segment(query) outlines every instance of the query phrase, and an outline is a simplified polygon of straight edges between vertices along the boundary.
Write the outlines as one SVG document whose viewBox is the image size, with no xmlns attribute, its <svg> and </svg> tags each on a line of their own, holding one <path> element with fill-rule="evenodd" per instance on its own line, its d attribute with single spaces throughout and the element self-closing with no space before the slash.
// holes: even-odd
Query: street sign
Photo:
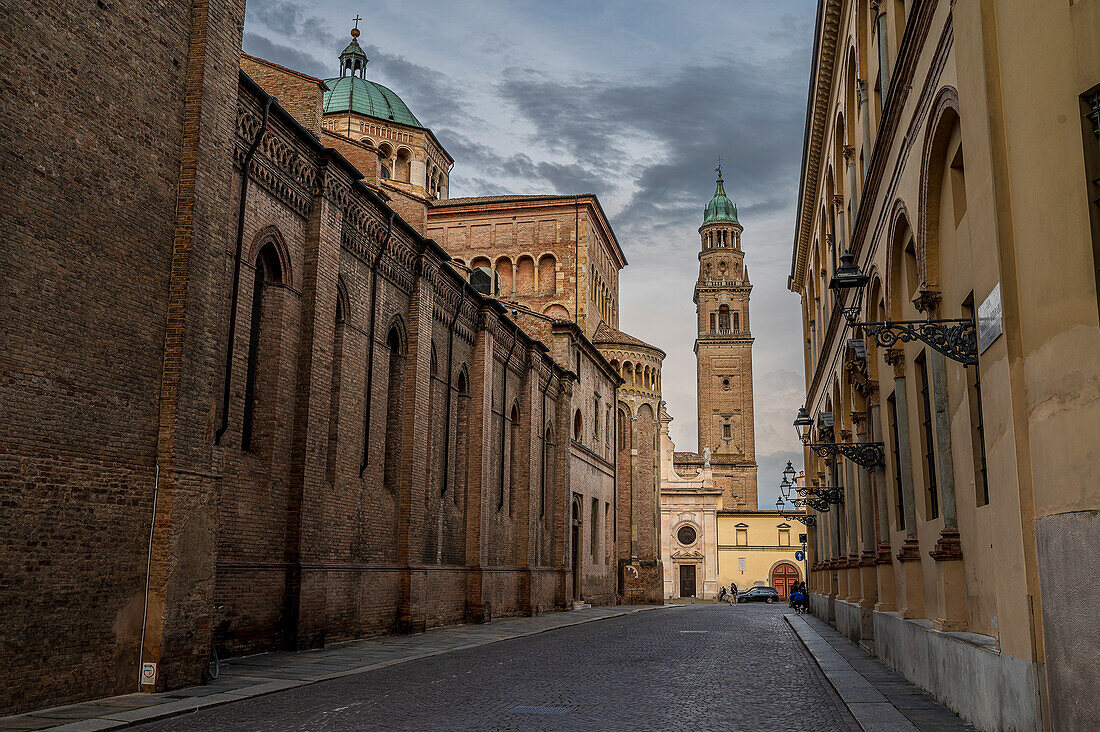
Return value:
<svg viewBox="0 0 1100 732">
<path fill-rule="evenodd" d="M 978 354 L 984 353 L 990 346 L 1003 332 L 1002 309 L 999 282 L 993 289 L 987 298 L 979 305 L 977 322 L 978 334 Z"/>
<path fill-rule="evenodd" d="M 800 550 L 795 552 L 795 557 L 796 561 L 800 561 L 800 562 L 805 560 L 805 552 Z"/>
</svg>

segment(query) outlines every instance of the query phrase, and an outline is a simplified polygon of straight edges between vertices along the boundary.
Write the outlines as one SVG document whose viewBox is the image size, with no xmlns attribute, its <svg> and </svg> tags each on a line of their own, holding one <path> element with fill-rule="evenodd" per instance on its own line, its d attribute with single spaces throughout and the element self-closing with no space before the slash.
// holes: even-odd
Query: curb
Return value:
<svg viewBox="0 0 1100 732">
<path fill-rule="evenodd" d="M 917 732 L 918 728 L 825 640 L 801 617 L 787 614 L 783 617 L 814 659 L 820 669 L 864 732 Z"/>
</svg>

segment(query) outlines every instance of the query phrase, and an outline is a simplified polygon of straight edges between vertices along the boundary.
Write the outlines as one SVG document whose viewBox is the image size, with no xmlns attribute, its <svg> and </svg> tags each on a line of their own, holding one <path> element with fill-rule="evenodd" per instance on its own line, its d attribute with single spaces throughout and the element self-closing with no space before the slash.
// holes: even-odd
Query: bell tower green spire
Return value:
<svg viewBox="0 0 1100 732">
<path fill-rule="evenodd" d="M 704 210 L 704 225 L 718 222 L 738 223 L 736 206 L 727 196 L 724 190 L 720 159 L 715 172 L 717 173 L 716 188 L 714 195 Z"/>
</svg>

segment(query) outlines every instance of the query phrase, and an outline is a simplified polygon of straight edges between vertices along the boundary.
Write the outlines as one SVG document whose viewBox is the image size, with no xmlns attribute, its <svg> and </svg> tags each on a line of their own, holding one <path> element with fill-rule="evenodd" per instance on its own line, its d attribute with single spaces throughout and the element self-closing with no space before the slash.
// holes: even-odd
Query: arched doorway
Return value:
<svg viewBox="0 0 1100 732">
<path fill-rule="evenodd" d="M 771 584 L 779 594 L 781 598 L 787 598 L 790 593 L 790 589 L 795 583 L 799 581 L 799 574 L 797 568 L 788 562 L 780 562 L 773 567 L 770 576 Z"/>
</svg>

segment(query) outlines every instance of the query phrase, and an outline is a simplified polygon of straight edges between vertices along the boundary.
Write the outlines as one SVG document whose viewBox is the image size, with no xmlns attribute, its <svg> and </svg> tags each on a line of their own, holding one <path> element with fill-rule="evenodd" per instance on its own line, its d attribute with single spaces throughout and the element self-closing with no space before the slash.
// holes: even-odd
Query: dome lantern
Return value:
<svg viewBox="0 0 1100 732">
<path fill-rule="evenodd" d="M 358 15 L 354 18 L 355 26 L 351 32 L 352 40 L 340 55 L 341 77 L 348 76 L 365 78 L 365 70 L 368 59 L 357 41 L 360 32 L 357 26 L 361 19 Z"/>
</svg>

